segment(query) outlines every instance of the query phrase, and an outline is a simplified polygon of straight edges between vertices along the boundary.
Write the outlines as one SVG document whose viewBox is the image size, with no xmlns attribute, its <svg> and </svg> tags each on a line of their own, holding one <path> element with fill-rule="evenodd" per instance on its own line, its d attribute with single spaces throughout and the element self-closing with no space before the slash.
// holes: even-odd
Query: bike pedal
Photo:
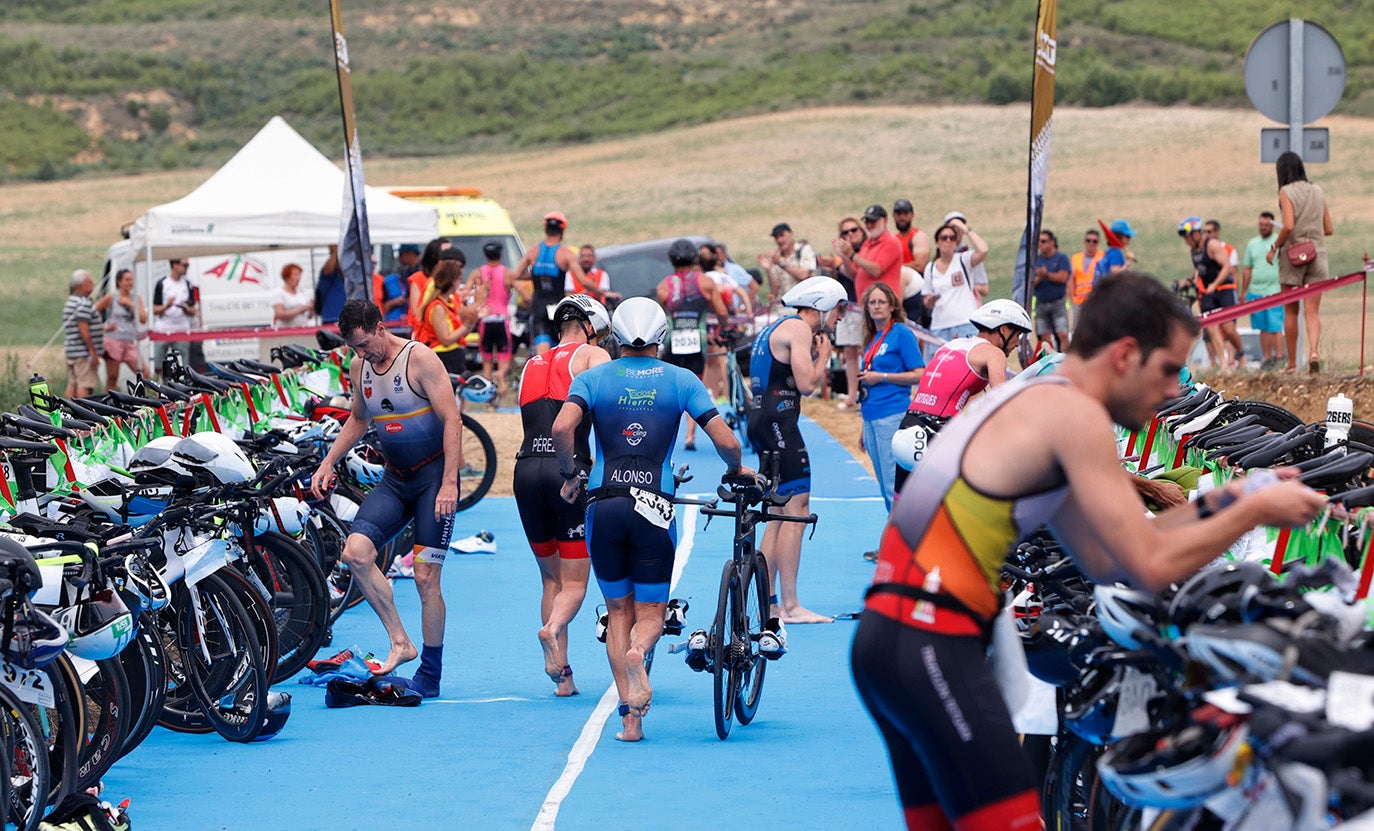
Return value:
<svg viewBox="0 0 1374 831">
<path fill-rule="evenodd" d="M 693 671 L 701 672 L 710 669 L 710 659 L 707 651 L 708 643 L 707 633 L 703 630 L 697 630 L 691 634 L 687 643 L 687 654 L 685 659 L 687 664 Z"/>
<path fill-rule="evenodd" d="M 665 610 L 664 629 L 664 635 L 680 635 L 686 624 L 686 615 L 689 605 L 687 601 L 678 599 L 670 599 Z"/>
<path fill-rule="evenodd" d="M 756 638 L 760 655 L 769 660 L 776 660 L 784 656 L 787 652 L 787 641 L 785 629 L 778 618 L 769 618 Z"/>
</svg>

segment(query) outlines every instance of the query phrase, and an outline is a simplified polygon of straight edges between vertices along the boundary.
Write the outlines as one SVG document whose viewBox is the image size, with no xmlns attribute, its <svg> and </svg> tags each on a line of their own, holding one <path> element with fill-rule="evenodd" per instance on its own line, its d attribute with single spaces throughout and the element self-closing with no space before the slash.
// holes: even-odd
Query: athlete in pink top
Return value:
<svg viewBox="0 0 1374 831">
<path fill-rule="evenodd" d="M 464 292 L 481 305 L 478 348 L 483 367 L 482 374 L 497 385 L 497 397 L 493 402 L 494 407 L 506 394 L 512 355 L 512 348 L 508 317 L 514 274 L 502 264 L 503 244 L 492 240 L 482 247 L 487 262 L 469 274 Z M 492 365 L 493 359 L 497 365 L 493 379 Z"/>
</svg>

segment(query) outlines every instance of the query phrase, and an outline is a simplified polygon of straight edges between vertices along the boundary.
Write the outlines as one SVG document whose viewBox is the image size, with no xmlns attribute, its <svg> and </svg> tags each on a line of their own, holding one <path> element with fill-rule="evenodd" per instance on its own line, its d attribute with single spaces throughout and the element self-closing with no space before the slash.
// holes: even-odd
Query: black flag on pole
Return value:
<svg viewBox="0 0 1374 831">
<path fill-rule="evenodd" d="M 372 299 L 373 260 L 365 201 L 364 174 L 355 118 L 348 51 L 341 17 L 340 0 L 330 0 L 330 6 L 342 119 L 344 128 L 346 169 L 339 249 L 339 266 L 343 273 L 346 294 L 349 299 Z"/>
</svg>

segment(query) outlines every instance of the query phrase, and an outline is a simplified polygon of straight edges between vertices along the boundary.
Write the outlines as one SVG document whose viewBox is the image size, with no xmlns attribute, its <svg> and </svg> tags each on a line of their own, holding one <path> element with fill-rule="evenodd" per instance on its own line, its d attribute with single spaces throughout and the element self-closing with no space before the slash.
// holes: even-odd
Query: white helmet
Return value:
<svg viewBox="0 0 1374 831">
<path fill-rule="evenodd" d="M 969 318 L 970 323 L 982 330 L 994 330 L 1003 325 L 1009 325 L 1028 333 L 1033 331 L 1031 320 L 1023 307 L 1010 299 L 997 299 L 988 302 L 976 310 Z"/>
<path fill-rule="evenodd" d="M 56 610 L 55 617 L 71 636 L 67 648 L 72 654 L 93 661 L 99 661 L 114 657 L 133 639 L 135 630 L 132 614 L 118 592 L 110 592 L 108 601 L 93 598 Z"/>
<path fill-rule="evenodd" d="M 294 497 L 285 496 L 272 498 L 270 506 L 264 506 L 255 519 L 254 527 L 257 534 L 275 530 L 293 537 L 302 531 L 311 511 L 308 504 Z"/>
<path fill-rule="evenodd" d="M 460 384 L 460 398 L 476 403 L 486 403 L 492 401 L 495 397 L 497 389 L 495 384 L 481 375 L 473 375 Z"/>
<path fill-rule="evenodd" d="M 896 464 L 905 470 L 911 471 L 924 455 L 929 443 L 933 438 L 922 424 L 918 423 L 900 429 L 895 432 L 891 440 L 891 447 Z"/>
<path fill-rule="evenodd" d="M 172 448 L 172 458 L 193 473 L 203 471 L 220 484 L 250 481 L 256 474 L 254 467 L 242 449 L 229 437 L 213 431 L 196 433 L 181 440 Z"/>
<path fill-rule="evenodd" d="M 351 448 L 345 456 L 345 468 L 355 481 L 362 487 L 369 488 L 380 482 L 385 472 L 385 464 L 379 450 L 368 444 L 358 444 Z"/>
<path fill-rule="evenodd" d="M 634 348 L 641 348 L 651 345 L 661 344 L 668 331 L 669 325 L 667 317 L 660 305 L 653 300 L 643 297 L 633 297 L 621 303 L 614 313 L 611 326 L 617 341 L 623 346 Z"/>
<path fill-rule="evenodd" d="M 172 454 L 172 450 L 182 439 L 175 436 L 162 436 L 153 439 L 138 449 L 129 460 L 128 470 L 134 474 L 157 471 L 160 475 L 159 481 L 165 481 L 170 484 L 174 477 L 188 474 L 187 470 Z"/>
<path fill-rule="evenodd" d="M 586 319 L 592 326 L 595 332 L 603 332 L 611 326 L 611 318 L 603 304 L 588 295 L 579 293 L 565 297 L 558 303 L 553 316 L 555 324 L 560 325 L 567 320 L 574 319 Z"/>
<path fill-rule="evenodd" d="M 835 279 L 825 276 L 815 276 L 802 281 L 787 291 L 781 298 L 782 305 L 794 308 L 810 308 L 825 313 L 835 308 L 839 303 L 847 301 L 847 293 L 841 284 Z"/>
</svg>

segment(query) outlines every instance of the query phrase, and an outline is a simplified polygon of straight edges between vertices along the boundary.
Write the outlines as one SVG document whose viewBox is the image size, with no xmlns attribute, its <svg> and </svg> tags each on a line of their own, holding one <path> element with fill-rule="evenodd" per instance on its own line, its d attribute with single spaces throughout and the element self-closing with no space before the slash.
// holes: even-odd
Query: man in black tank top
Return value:
<svg viewBox="0 0 1374 831">
<path fill-rule="evenodd" d="M 461 448 L 461 416 L 449 377 L 439 357 L 427 346 L 392 335 L 384 326 L 377 306 L 362 299 L 347 301 L 339 317 L 340 333 L 356 355 L 349 372 L 353 391 L 352 412 L 312 478 L 312 493 L 321 499 L 334 480 L 334 467 L 376 421 L 381 435 L 390 437 L 379 442 L 387 465 L 382 481 L 371 491 L 360 508 L 343 550 L 343 559 L 387 631 L 391 648 L 375 675 L 388 675 L 401 664 L 421 656 L 421 668 L 406 685 L 424 697 L 438 696 L 446 610 L 440 587 L 440 576 L 458 498 L 458 471 Z M 415 526 L 414 576 L 422 607 L 423 654 L 417 652 L 398 615 L 391 586 L 375 564 L 378 547 L 396 535 L 413 519 Z M 392 404 L 390 397 L 417 405 L 409 408 Z M 377 411 L 367 402 L 378 398 Z M 370 370 L 364 384 L 364 365 Z M 418 432 L 420 441 L 408 440 Z"/>
</svg>

